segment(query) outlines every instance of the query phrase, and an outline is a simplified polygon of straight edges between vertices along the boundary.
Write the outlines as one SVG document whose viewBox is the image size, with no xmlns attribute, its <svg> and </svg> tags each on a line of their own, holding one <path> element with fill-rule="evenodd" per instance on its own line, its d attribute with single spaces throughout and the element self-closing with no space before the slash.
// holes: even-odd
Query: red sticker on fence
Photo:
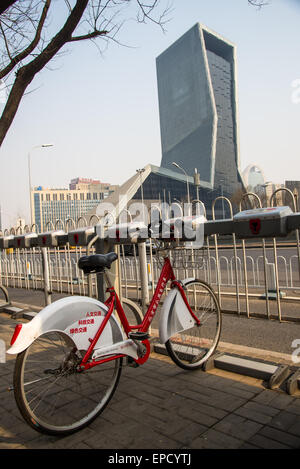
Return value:
<svg viewBox="0 0 300 469">
<path fill-rule="evenodd" d="M 253 235 L 255 235 L 259 234 L 261 227 L 261 220 L 259 219 L 251 219 L 249 223 L 249 226 L 251 231 Z"/>
</svg>

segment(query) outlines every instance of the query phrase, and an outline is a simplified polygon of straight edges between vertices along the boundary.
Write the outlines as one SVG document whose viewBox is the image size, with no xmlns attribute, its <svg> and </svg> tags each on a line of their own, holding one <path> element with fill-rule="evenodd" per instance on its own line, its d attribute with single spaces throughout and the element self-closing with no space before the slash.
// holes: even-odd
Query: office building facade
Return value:
<svg viewBox="0 0 300 469">
<path fill-rule="evenodd" d="M 171 163 L 176 162 L 192 180 L 196 168 L 200 176 L 200 187 L 203 193 L 208 190 L 220 195 L 230 196 L 243 186 L 240 170 L 238 115 L 236 65 L 236 46 L 199 24 L 196 24 L 157 58 L 157 74 L 162 152 L 161 168 L 181 173 Z"/>
<path fill-rule="evenodd" d="M 296 212 L 300 210 L 300 204 L 299 200 L 300 194 L 300 181 L 298 180 L 289 180 L 285 181 L 285 187 L 290 190 L 293 194 L 294 196 Z M 285 192 L 284 196 L 285 202 L 286 205 L 290 205 L 292 209 L 293 211 L 294 209 L 294 204 L 291 195 L 286 192 Z"/>
<path fill-rule="evenodd" d="M 236 46 L 200 24 L 196 24 L 156 59 L 162 157 L 160 167 L 148 164 L 141 173 L 132 177 L 120 188 L 119 195 L 125 195 L 130 199 L 165 202 L 171 205 L 174 201 L 185 202 L 200 199 L 205 205 L 207 218 L 230 216 L 229 205 L 218 201 L 212 214 L 212 203 L 219 195 L 234 200 L 234 195 L 245 189 L 240 170 L 236 63 Z M 118 204 L 115 193 L 110 199 L 113 204 Z M 181 167 L 176 169 L 173 162 Z M 239 209 L 236 202 L 234 208 Z"/>
<path fill-rule="evenodd" d="M 76 222 L 78 218 L 87 215 L 105 199 L 116 190 L 118 186 L 89 179 L 77 178 L 70 182 L 69 186 L 73 189 L 53 189 L 41 187 L 37 187 L 31 191 L 32 211 L 32 220 L 36 225 L 39 232 L 51 230 L 57 226 L 61 229 L 61 223 L 68 219 L 72 219 Z"/>
</svg>

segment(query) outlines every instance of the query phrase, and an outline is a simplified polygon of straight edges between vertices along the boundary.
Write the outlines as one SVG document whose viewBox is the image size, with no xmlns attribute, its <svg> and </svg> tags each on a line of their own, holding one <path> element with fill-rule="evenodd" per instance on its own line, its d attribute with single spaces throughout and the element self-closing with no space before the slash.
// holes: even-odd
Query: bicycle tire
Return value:
<svg viewBox="0 0 300 469">
<path fill-rule="evenodd" d="M 17 355 L 14 372 L 14 393 L 16 402 L 22 416 L 29 425 L 40 433 L 59 436 L 69 435 L 89 425 L 104 409 L 112 397 L 117 387 L 120 378 L 122 367 L 122 358 L 117 359 L 94 367 L 86 371 L 77 371 L 76 363 L 81 362 L 80 353 L 74 349 L 74 344 L 64 332 L 55 331 L 46 333 L 39 337 L 25 350 Z"/>
<path fill-rule="evenodd" d="M 178 333 L 173 337 L 169 338 L 165 345 L 170 358 L 180 367 L 187 370 L 194 370 L 200 368 L 216 350 L 220 338 L 222 322 L 221 310 L 216 296 L 210 285 L 201 280 L 194 279 L 185 283 L 186 291 L 185 291 L 189 304 L 193 311 L 200 321 L 200 326 L 195 325 L 190 329 Z"/>
</svg>

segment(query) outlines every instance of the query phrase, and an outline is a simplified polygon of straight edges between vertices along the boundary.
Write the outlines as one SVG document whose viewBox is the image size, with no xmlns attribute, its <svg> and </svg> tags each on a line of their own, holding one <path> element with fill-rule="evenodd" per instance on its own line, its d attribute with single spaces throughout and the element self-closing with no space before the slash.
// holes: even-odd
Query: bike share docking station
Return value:
<svg viewBox="0 0 300 469">
<path fill-rule="evenodd" d="M 256 238 L 285 237 L 291 232 L 299 228 L 300 226 L 300 213 L 296 213 L 292 212 L 291 208 L 287 206 L 281 206 L 279 207 L 275 207 L 259 208 L 242 211 L 234 215 L 232 219 L 215 220 L 206 222 L 204 226 L 205 235 L 214 234 L 226 235 L 234 233 L 240 239 Z"/>
<path fill-rule="evenodd" d="M 226 219 L 205 221 L 202 227 L 204 236 L 217 235 L 230 235 L 234 234 L 238 239 L 253 239 L 258 238 L 262 239 L 269 238 L 285 237 L 292 231 L 299 229 L 300 225 L 300 213 L 295 213 L 287 206 L 282 207 L 276 207 L 260 208 L 242 211 L 234 215 L 232 219 Z M 225 353 L 216 352 L 205 364 L 202 368 L 206 371 L 217 368 L 266 381 L 270 389 L 279 388 L 285 381 L 287 393 L 294 394 L 300 387 L 300 371 L 292 371 L 287 365 L 276 365 L 271 363 L 267 363 Z M 166 353 L 163 344 L 156 344 L 154 350 L 160 353 Z M 172 225 L 175 226 L 175 220 L 172 220 Z"/>
<path fill-rule="evenodd" d="M 240 239 L 245 239 L 285 237 L 291 232 L 300 228 L 300 213 L 295 213 L 288 207 L 271 207 L 247 210 L 239 212 L 230 219 L 206 220 L 203 216 L 185 217 L 177 217 L 163 222 L 170 228 L 170 238 L 160 237 L 158 232 L 157 240 L 174 241 L 176 227 L 187 224 L 194 230 L 203 230 L 203 236 L 218 235 L 234 235 Z M 78 228 L 67 233 L 62 230 L 55 230 L 42 233 L 27 233 L 17 236 L 11 235 L 0 237 L 0 249 L 28 249 L 34 247 L 41 248 L 43 263 L 44 287 L 46 302 L 51 302 L 51 293 L 49 285 L 49 275 L 46 248 L 54 248 L 66 246 L 90 246 L 99 235 L 97 226 Z M 294 373 L 286 366 L 269 364 L 227 354 L 218 353 L 206 362 L 204 369 L 208 370 L 214 367 L 258 378 L 268 382 L 270 388 L 279 387 L 288 377 L 287 390 L 291 394 L 300 388 L 300 379 L 299 372 Z M 110 244 L 126 244 L 135 242 L 142 246 L 149 236 L 148 227 L 144 224 L 139 222 L 126 224 L 116 225 L 103 229 L 103 240 L 109 240 Z M 163 353 L 161 345 L 155 343 L 154 350 Z M 194 242 L 191 236 L 186 240 L 183 235 L 181 241 Z M 146 259 L 146 251 L 141 251 Z M 20 317 L 17 312 L 14 317 Z M 128 234 L 123 237 L 124 231 Z M 149 289 L 147 285 L 145 291 Z"/>
</svg>

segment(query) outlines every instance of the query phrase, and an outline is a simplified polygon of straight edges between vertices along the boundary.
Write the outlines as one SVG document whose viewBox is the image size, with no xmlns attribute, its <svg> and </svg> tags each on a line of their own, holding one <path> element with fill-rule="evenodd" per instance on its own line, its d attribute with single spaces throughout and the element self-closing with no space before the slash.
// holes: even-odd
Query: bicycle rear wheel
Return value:
<svg viewBox="0 0 300 469">
<path fill-rule="evenodd" d="M 78 371 L 78 365 L 81 361 L 81 355 L 67 335 L 62 332 L 47 332 L 39 337 L 24 351 L 17 355 L 14 374 L 14 390 L 16 402 L 23 417 L 29 425 L 39 432 L 54 435 L 67 435 L 79 430 L 87 425 L 101 413 L 111 398 L 117 386 L 120 377 L 122 366 L 122 359 L 117 359 L 94 367 L 86 371 Z"/>
<path fill-rule="evenodd" d="M 219 341 L 221 330 L 221 312 L 218 300 L 214 292 L 210 286 L 202 281 L 193 279 L 185 284 L 186 289 L 185 293 L 189 304 L 194 313 L 200 321 L 200 325 L 195 325 L 190 329 L 177 333 L 167 341 L 165 345 L 169 355 L 176 364 L 182 368 L 190 370 L 200 368 L 215 351 Z"/>
</svg>

